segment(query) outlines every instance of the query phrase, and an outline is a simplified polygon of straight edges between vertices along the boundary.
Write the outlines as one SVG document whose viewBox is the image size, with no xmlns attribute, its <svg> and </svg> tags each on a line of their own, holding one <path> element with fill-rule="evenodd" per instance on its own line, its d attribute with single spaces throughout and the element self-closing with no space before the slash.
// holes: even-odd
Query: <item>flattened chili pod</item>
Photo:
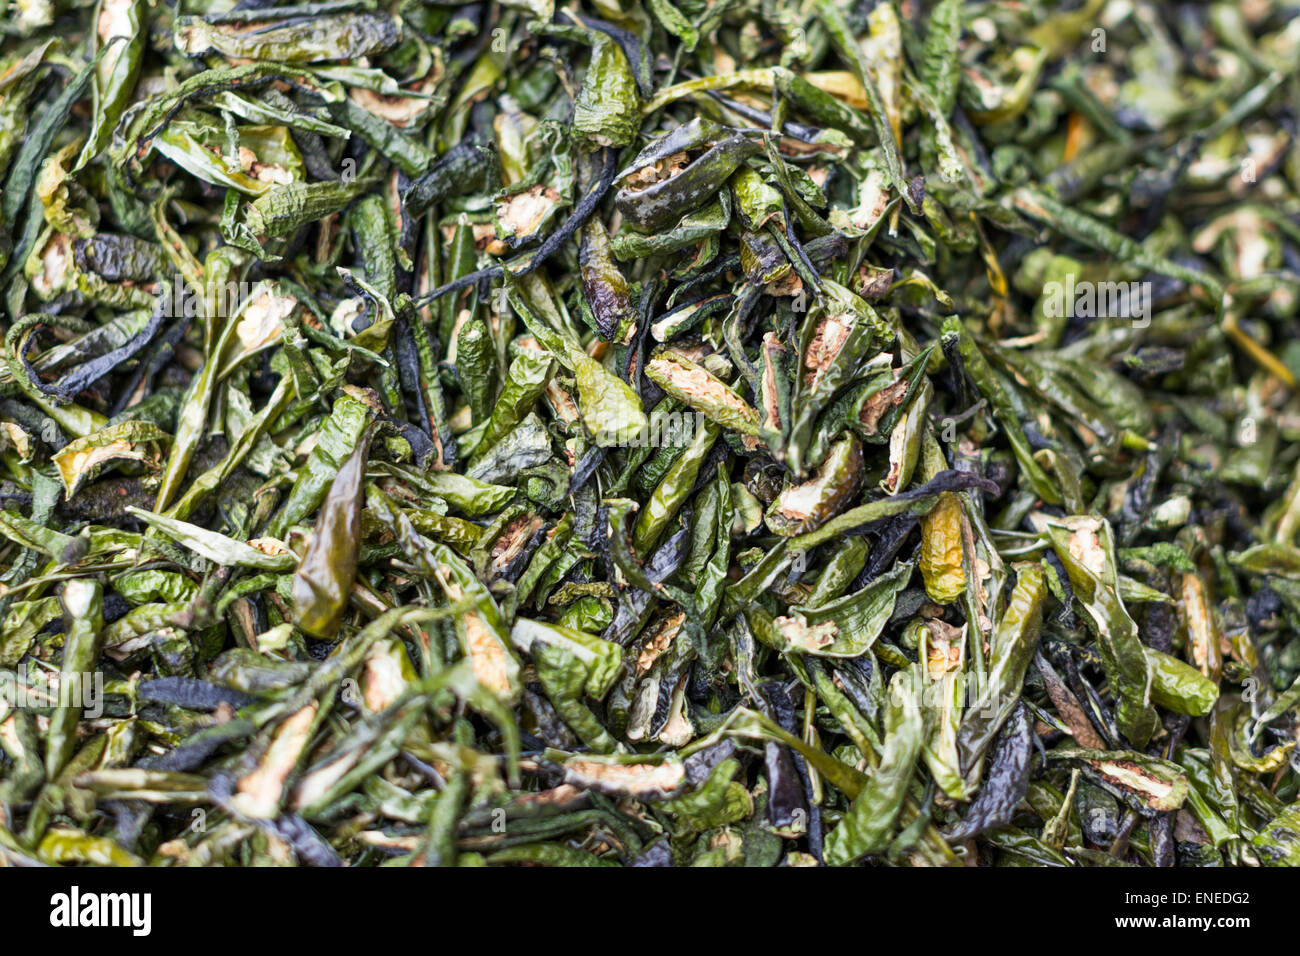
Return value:
<svg viewBox="0 0 1300 956">
<path fill-rule="evenodd" d="M 411 216 L 421 216 L 430 208 L 448 197 L 477 192 L 497 180 L 497 154 L 491 142 L 484 143 L 476 137 L 471 136 L 450 149 L 426 172 L 413 181 L 402 196 L 402 203 Z"/>
<path fill-rule="evenodd" d="M 319 438 L 298 475 L 283 506 L 268 525 L 267 534 L 274 538 L 281 538 L 289 528 L 310 514 L 321 502 L 342 465 L 352 453 L 376 414 L 374 405 L 363 392 L 349 393 L 349 386 L 336 400 L 330 415 L 322 425 Z"/>
<path fill-rule="evenodd" d="M 510 301 L 532 332 L 551 354 L 573 371 L 577 386 L 582 423 L 597 445 L 607 447 L 624 445 L 645 434 L 648 422 L 638 395 L 628 383 L 608 370 L 579 344 L 572 333 L 556 331 L 565 323 L 549 299 L 549 286 L 530 275 L 521 285 L 510 282 Z M 545 320 L 538 312 L 549 313 Z"/>
<path fill-rule="evenodd" d="M 383 197 L 376 194 L 370 194 L 359 199 L 348 215 L 353 231 L 355 245 L 361 250 L 365 268 L 365 279 L 382 297 L 391 303 L 396 294 L 396 258 L 391 224 Z"/>
<path fill-rule="evenodd" d="M 266 404 L 246 426 L 243 432 L 222 460 L 193 481 L 185 493 L 166 511 L 166 516 L 180 520 L 186 520 L 205 497 L 220 488 L 234 470 L 254 448 L 266 431 L 286 410 L 295 397 L 293 376 L 286 375 L 282 377 Z"/>
<path fill-rule="evenodd" d="M 909 188 L 902 164 L 897 133 L 890 125 L 889 108 L 883 97 L 876 78 L 882 70 L 878 67 L 874 70 L 848 25 L 843 12 L 833 0 L 816 0 L 816 10 L 838 52 L 849 62 L 864 90 L 869 107 L 869 116 L 885 160 L 886 172 L 893 187 L 915 214 L 920 206 Z"/>
<path fill-rule="evenodd" d="M 838 825 L 826 837 L 824 853 L 826 864 L 839 866 L 848 865 L 867 855 L 880 852 L 888 846 L 923 745 L 924 724 L 919 705 L 915 671 L 907 670 L 896 673 L 890 684 L 884 723 L 884 745 L 879 764 Z"/>
<path fill-rule="evenodd" d="M 644 147 L 627 167 L 616 174 L 615 182 L 630 178 L 637 179 L 655 178 L 654 169 L 669 160 L 670 165 L 680 159 L 679 155 L 699 148 L 725 136 L 725 129 L 718 124 L 704 117 L 695 117 Z"/>
<path fill-rule="evenodd" d="M 283 63 L 304 63 L 333 60 L 349 60 L 388 50 L 399 42 L 402 35 L 401 20 L 387 14 L 363 12 L 306 18 L 250 29 L 244 24 L 214 24 L 198 17 L 180 16 L 175 21 L 175 44 L 180 52 L 194 57 L 214 50 L 230 58 L 273 61 Z"/>
<path fill-rule="evenodd" d="M 592 45 L 590 62 L 574 103 L 573 128 L 597 147 L 625 147 L 633 141 L 640 125 L 639 100 L 636 81 L 626 55 L 615 40 L 603 32 L 590 31 Z"/>
<path fill-rule="evenodd" d="M 1088 614 L 1088 620 L 1097 637 L 1097 646 L 1116 701 L 1116 718 L 1120 729 L 1132 744 L 1145 747 L 1158 724 L 1158 716 L 1151 706 L 1152 666 L 1138 637 L 1137 627 L 1119 597 L 1113 532 L 1105 519 L 1079 516 L 1049 522 L 1044 530 L 1068 575 L 1075 597 Z"/>
<path fill-rule="evenodd" d="M 1107 449 L 1117 444 L 1121 436 L 1116 422 L 1099 406 L 1062 378 L 1059 367 L 1052 369 L 1043 362 L 1034 362 L 1032 355 L 1027 362 L 1012 354 L 1009 350 L 1002 350 L 997 354 L 1013 371 L 1020 380 L 1027 382 L 1045 400 L 1059 405 L 1084 426 L 1087 441 L 1092 443 L 1094 439 Z"/>
<path fill-rule="evenodd" d="M 1266 866 L 1282 866 L 1293 867 L 1300 866 L 1300 802 L 1285 808 L 1268 822 L 1253 839 L 1252 844 L 1262 863 Z"/>
<path fill-rule="evenodd" d="M 491 414 L 496 395 L 497 379 L 496 355 L 495 346 L 486 322 L 479 318 L 471 318 L 464 322 L 457 331 L 455 357 L 457 378 L 469 404 L 472 422 L 476 425 L 482 424 Z"/>
<path fill-rule="evenodd" d="M 470 662 L 473 674 L 478 683 L 503 702 L 514 702 L 520 693 L 519 664 L 510 648 L 500 611 L 491 595 L 466 564 L 446 547 L 436 542 L 428 542 L 438 562 L 437 570 L 440 582 L 450 601 L 473 600 L 474 607 L 456 618 L 456 627 L 463 652 Z"/>
<path fill-rule="evenodd" d="M 848 105 L 791 70 L 776 67 L 772 72 L 774 86 L 801 112 L 821 124 L 843 132 L 859 146 L 869 146 L 875 141 L 876 132 L 869 119 L 858 110 Z"/>
<path fill-rule="evenodd" d="M 688 266 L 704 266 L 716 255 L 718 234 L 727 228 L 730 221 L 731 207 L 730 193 L 725 191 L 718 194 L 715 200 L 686 214 L 669 229 L 651 234 L 643 233 L 625 221 L 611 239 L 615 257 L 621 261 L 643 258 L 653 255 L 667 255 L 691 247 L 696 247 L 696 258 L 687 262 Z"/>
<path fill-rule="evenodd" d="M 88 694 L 93 693 L 92 671 L 98 657 L 103 623 L 103 587 L 94 579 L 79 578 L 66 582 L 61 598 L 68 623 L 60 671 L 59 704 L 51 714 L 47 738 L 45 761 L 46 780 L 54 780 L 66 766 L 77 746 L 76 727 L 81 718 Z"/>
<path fill-rule="evenodd" d="M 632 542 L 639 554 L 648 555 L 657 545 L 673 519 L 691 495 L 699 470 L 719 435 L 719 427 L 707 419 L 697 430 L 691 443 L 677 459 L 656 487 L 649 500 L 638 515 Z"/>
<path fill-rule="evenodd" d="M 963 0 L 939 0 L 931 10 L 919 70 L 921 78 L 934 98 L 941 113 L 947 117 L 955 105 L 960 79 L 959 55 L 962 30 Z"/>
<path fill-rule="evenodd" d="M 759 373 L 757 393 L 762 416 L 760 434 L 779 462 L 784 459 L 792 419 L 790 403 L 791 389 L 790 377 L 791 353 L 780 341 L 775 332 L 769 332 L 764 335 L 761 346 L 761 368 Z"/>
<path fill-rule="evenodd" d="M 431 167 L 436 160 L 436 155 L 388 121 L 359 105 L 350 97 L 345 96 L 330 100 L 328 106 L 333 118 L 343 127 L 353 132 L 407 175 L 413 177 L 421 175 Z"/>
<path fill-rule="evenodd" d="M 475 440 L 464 439 L 465 450 L 469 452 L 471 465 L 478 461 L 533 410 L 556 371 L 556 364 L 549 353 L 529 349 L 520 351 L 511 364 L 505 384 L 495 401 L 490 418 L 482 432 Z"/>
<path fill-rule="evenodd" d="M 339 469 L 320 508 L 311 540 L 293 576 L 294 621 L 305 633 L 320 639 L 332 639 L 337 631 L 348 603 L 356 576 L 361 543 L 361 519 L 366 461 L 370 445 L 370 437 L 363 437 Z"/>
<path fill-rule="evenodd" d="M 868 650 L 879 637 L 894 611 L 898 595 L 911 577 L 915 565 L 905 562 L 872 580 L 863 588 L 817 607 L 792 605 L 788 616 L 776 617 L 772 633 L 778 647 L 820 656 L 856 658 Z"/>
<path fill-rule="evenodd" d="M 938 620 L 914 620 L 903 633 L 902 644 L 909 647 L 915 642 L 918 661 L 922 663 L 923 688 L 926 700 L 932 702 L 936 712 L 927 722 L 927 733 L 922 758 L 937 786 L 949 797 L 959 800 L 967 799 L 969 795 L 960 767 L 957 740 L 966 699 L 967 673 L 967 628 L 957 629 Z"/>
<path fill-rule="evenodd" d="M 578 390 L 582 423 L 596 444 L 601 447 L 613 447 L 625 445 L 644 435 L 648 427 L 648 420 L 642 409 L 639 397 L 627 382 L 608 371 L 601 363 L 590 357 L 584 349 L 570 344 L 567 348 L 567 362 L 574 372 Z"/>
<path fill-rule="evenodd" d="M 144 22 L 147 18 L 147 5 L 141 0 L 100 0 L 96 5 L 95 28 L 97 45 L 104 46 L 117 40 L 116 49 L 108 53 L 98 66 L 93 84 L 95 96 L 95 112 L 90 132 L 76 164 L 80 169 L 106 147 L 112 130 L 126 107 L 140 69 L 143 50 L 148 32 Z"/>
<path fill-rule="evenodd" d="M 651 335 L 657 342 L 669 342 L 677 335 L 689 330 L 711 315 L 728 310 L 735 298 L 733 294 L 724 292 L 680 305 L 672 308 L 653 323 L 650 329 Z"/>
<path fill-rule="evenodd" d="M 1047 591 L 1044 573 L 1036 563 L 1017 566 L 1018 579 L 991 641 L 989 673 L 985 684 L 964 718 L 958 734 L 958 746 L 962 770 L 969 782 L 977 779 L 982 758 L 998 731 L 1010 716 L 1018 701 L 1026 670 L 1038 643 L 1042 622 L 1042 610 Z"/>
<path fill-rule="evenodd" d="M 365 191 L 369 184 L 359 179 L 348 183 L 328 181 L 320 182 L 295 182 L 275 187 L 253 201 L 247 208 L 246 225 L 257 236 L 277 237 L 289 235 L 304 226 L 346 208 L 350 202 Z"/>
<path fill-rule="evenodd" d="M 672 397 L 695 410 L 712 422 L 751 438 L 747 443 L 750 447 L 757 447 L 756 439 L 759 433 L 759 413 L 718 378 L 683 354 L 674 350 L 665 350 L 656 354 L 646 365 L 645 374 Z"/>
<path fill-rule="evenodd" d="M 1134 751 L 1097 751 L 1063 748 L 1047 752 L 1049 759 L 1077 761 L 1084 768 L 1084 773 L 1107 791 L 1120 798 L 1146 816 L 1176 810 L 1182 807 L 1190 792 L 1189 781 L 1182 767 L 1177 764 Z"/>
<path fill-rule="evenodd" d="M 93 78 L 95 69 L 111 48 L 106 45 L 97 52 L 91 62 L 84 65 L 51 105 L 30 126 L 8 172 L 0 202 L 0 221 L 13 224 L 19 211 L 29 200 L 34 181 L 45 155 L 64 120 L 76 102 L 83 97 Z M 26 254 L 28 246 L 43 223 L 41 216 L 30 216 L 26 234 L 17 240 L 13 249 L 13 261 L 18 261 Z M 28 117 L 14 117 L 22 126 L 27 126 Z M 121 46 L 120 39 L 113 46 Z M 40 209 L 33 203 L 33 211 Z"/>
<path fill-rule="evenodd" d="M 963 568 L 962 504 L 958 494 L 946 492 L 939 496 L 934 508 L 921 519 L 921 554 L 919 562 L 927 594 L 939 604 L 951 604 L 965 592 L 966 584 Z"/>
<path fill-rule="evenodd" d="M 533 653 L 535 648 L 543 644 L 558 647 L 581 662 L 586 674 L 584 693 L 595 700 L 603 699 L 617 679 L 621 664 L 621 651 L 618 646 L 595 635 L 574 629 L 523 618 L 518 618 L 511 633 L 511 639 L 515 646 L 525 653 Z"/>
<path fill-rule="evenodd" d="M 897 493 L 909 483 L 920 456 L 922 445 L 926 436 L 926 414 L 933 392 L 933 387 L 927 378 L 922 378 L 918 389 L 914 392 L 905 412 L 891 430 L 889 446 L 889 470 L 881 484 L 885 491 L 891 494 Z"/>
<path fill-rule="evenodd" d="M 462 555 L 468 556 L 478 546 L 484 535 L 483 529 L 478 525 L 470 521 L 441 514 L 430 510 L 412 508 L 403 510 L 403 514 L 409 519 L 416 530 L 432 539 L 449 545 Z"/>
<path fill-rule="evenodd" d="M 1219 687 L 1194 667 L 1170 655 L 1150 647 L 1144 647 L 1144 653 L 1150 663 L 1152 675 L 1151 696 L 1153 703 L 1178 713 L 1196 716 L 1204 716 L 1212 710 L 1219 696 Z"/>
<path fill-rule="evenodd" d="M 834 545 L 812 592 L 805 602 L 808 607 L 817 608 L 841 596 L 859 575 L 865 566 L 870 546 L 863 536 L 849 537 Z"/>
<path fill-rule="evenodd" d="M 516 647 L 530 654 L 534 661 L 542 688 L 561 717 L 594 752 L 611 754 L 616 748 L 616 742 L 583 701 L 584 696 L 599 700 L 607 694 L 617 676 L 621 661 L 621 649 L 614 644 L 583 632 L 520 618 L 516 622 L 510 636 Z"/>
<path fill-rule="evenodd" d="M 861 442 L 853 435 L 844 435 L 830 450 L 814 477 L 803 483 L 786 487 L 769 508 L 765 516 L 766 525 L 777 534 L 788 537 L 813 531 L 840 512 L 850 503 L 861 488 L 865 466 Z"/>
<path fill-rule="evenodd" d="M 1027 793 L 1032 761 L 1034 755 L 1032 730 L 1028 709 L 1021 703 L 1001 732 L 983 786 L 959 824 L 945 834 L 946 839 L 953 841 L 969 839 L 989 829 L 1010 823 L 1017 808 Z"/>
<path fill-rule="evenodd" d="M 742 166 L 731 176 L 730 185 L 734 195 L 736 211 L 741 224 L 749 231 L 761 230 L 770 220 L 783 214 L 783 198 L 781 192 L 767 183 L 759 173 L 747 166 Z M 745 250 L 742 245 L 741 256 L 744 263 Z M 745 268 L 747 275 L 750 270 Z"/>
<path fill-rule="evenodd" d="M 91 237 L 74 239 L 72 246 L 75 264 L 82 272 L 92 272 L 109 282 L 146 282 L 160 271 L 162 254 L 157 244 L 132 236 L 101 232 Z"/>
<path fill-rule="evenodd" d="M 640 231 L 648 233 L 666 229 L 716 195 L 732 174 L 745 159 L 762 151 L 761 140 L 749 132 L 732 132 L 713 144 L 696 159 L 683 166 L 685 158 L 671 153 L 662 157 L 665 146 L 661 144 L 652 154 L 649 162 L 644 152 L 621 177 L 625 184 L 615 195 L 615 205 L 629 224 Z M 684 136 L 673 142 L 690 143 Z"/>
<path fill-rule="evenodd" d="M 823 289 L 805 320 L 800 333 L 801 366 L 797 371 L 793 396 L 796 417 L 792 432 L 792 453 L 797 455 L 791 467 L 797 472 L 802 469 L 802 449 L 811 435 L 814 422 L 836 392 L 851 379 L 862 359 L 894 339 L 894 331 L 867 302 L 847 288 L 829 279 L 823 279 Z"/>
<path fill-rule="evenodd" d="M 1032 489 L 1048 504 L 1061 504 L 1061 494 L 1034 457 L 1031 446 L 1005 388 L 975 343 L 972 337 L 955 315 L 944 321 L 942 333 L 945 342 L 955 340 L 959 345 L 965 368 L 977 388 L 997 410 L 999 424 L 1005 429 L 1014 454 Z"/>
<path fill-rule="evenodd" d="M 607 230 L 598 218 L 593 217 L 582 228 L 579 256 L 583 291 L 596 322 L 597 331 L 606 340 L 625 343 L 633 332 L 637 316 L 629 295 L 628 284 L 614 260 L 612 248 Z"/>
<path fill-rule="evenodd" d="M 740 264 L 747 280 L 752 286 L 763 289 L 771 295 L 794 294 L 799 289 L 799 278 L 792 270 L 792 265 L 777 242 L 765 234 L 746 231 L 740 238 Z"/>
</svg>

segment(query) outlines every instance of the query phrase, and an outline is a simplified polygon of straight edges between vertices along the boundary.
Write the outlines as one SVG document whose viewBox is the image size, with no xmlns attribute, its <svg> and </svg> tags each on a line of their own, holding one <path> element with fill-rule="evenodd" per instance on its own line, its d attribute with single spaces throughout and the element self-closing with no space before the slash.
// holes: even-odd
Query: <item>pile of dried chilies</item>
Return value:
<svg viewBox="0 0 1300 956">
<path fill-rule="evenodd" d="M 1300 287 L 1300 18 L 1293 3 L 664 0 L 322 0 L 12 0 L 0 31 L 0 862 L 24 865 L 845 865 L 1248 866 L 1300 864 L 1300 481 L 1297 310 Z"/>
</svg>

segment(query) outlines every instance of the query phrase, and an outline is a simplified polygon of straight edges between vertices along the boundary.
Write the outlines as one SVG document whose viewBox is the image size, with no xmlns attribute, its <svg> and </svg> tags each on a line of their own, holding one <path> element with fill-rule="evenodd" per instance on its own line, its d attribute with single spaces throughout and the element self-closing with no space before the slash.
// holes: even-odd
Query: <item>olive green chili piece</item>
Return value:
<svg viewBox="0 0 1300 956">
<path fill-rule="evenodd" d="M 59 684 L 59 700 L 50 719 L 46 750 L 45 773 L 48 780 L 56 778 L 70 759 L 77 742 L 75 731 L 87 696 L 94 696 L 93 670 L 99 654 L 103 617 L 103 588 L 98 582 L 91 580 L 71 580 L 64 586 L 61 598 L 68 624 Z"/>
<path fill-rule="evenodd" d="M 332 638 L 337 631 L 356 577 L 361 544 L 361 511 L 364 495 L 364 471 L 370 443 L 370 437 L 363 437 L 339 469 L 320 508 L 311 540 L 296 569 L 293 580 L 294 621 L 304 632 L 318 638 Z"/>
</svg>

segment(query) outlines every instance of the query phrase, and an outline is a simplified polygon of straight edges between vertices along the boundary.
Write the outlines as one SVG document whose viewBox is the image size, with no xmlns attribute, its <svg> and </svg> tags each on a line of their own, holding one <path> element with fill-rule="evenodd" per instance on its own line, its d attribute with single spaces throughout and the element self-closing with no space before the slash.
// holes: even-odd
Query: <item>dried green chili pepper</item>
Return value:
<svg viewBox="0 0 1300 956">
<path fill-rule="evenodd" d="M 968 780 L 977 777 L 980 763 L 995 735 L 1014 711 L 1027 667 L 1037 646 L 1042 624 L 1042 608 L 1047 590 L 1043 573 L 1036 565 L 1023 565 L 1018 569 L 1018 580 L 1007 601 L 1007 606 L 995 630 L 989 651 L 990 668 L 986 681 L 961 723 L 957 741 L 962 770 Z"/>
<path fill-rule="evenodd" d="M 374 415 L 374 409 L 368 398 L 345 393 L 337 398 L 330 414 L 322 423 L 312 451 L 302 466 L 284 503 L 267 528 L 268 536 L 281 537 L 290 526 L 313 512 L 324 498 L 342 465 L 361 439 Z"/>
<path fill-rule="evenodd" d="M 642 151 L 615 179 L 627 182 L 615 195 L 615 204 L 629 222 L 641 232 L 652 233 L 672 225 L 715 193 L 745 159 L 759 151 L 760 145 L 753 134 L 742 131 L 731 132 L 708 123 L 680 128 Z M 659 176 L 658 168 L 690 150 L 705 148 L 705 152 L 676 173 L 670 165 L 668 177 Z"/>
<path fill-rule="evenodd" d="M 339 469 L 320 508 L 311 541 L 295 572 L 293 587 L 295 621 L 306 632 L 318 638 L 330 638 L 337 630 L 356 575 L 361 542 L 361 514 L 365 465 L 370 443 L 364 436 Z"/>
<path fill-rule="evenodd" d="M 91 677 L 100 648 L 99 643 L 103 624 L 102 587 L 95 581 L 75 580 L 65 584 L 61 598 L 68 623 L 60 682 L 60 694 L 68 699 L 57 707 L 51 719 L 46 751 L 45 769 L 46 777 L 51 780 L 58 776 L 71 757 L 76 744 L 75 728 L 81 716 L 82 708 L 78 692 Z"/>
<path fill-rule="evenodd" d="M 1099 651 L 1116 696 L 1116 718 L 1120 728 L 1129 740 L 1139 746 L 1144 746 L 1154 731 L 1157 716 L 1149 704 L 1152 684 L 1151 666 L 1138 639 L 1136 626 L 1121 604 L 1117 593 L 1113 533 L 1107 523 L 1099 519 L 1075 519 L 1066 524 L 1048 524 L 1047 534 L 1068 575 L 1074 594 L 1088 615 L 1097 633 Z"/>
<path fill-rule="evenodd" d="M 1032 756 L 1032 736 L 1027 710 L 1022 704 L 1003 728 L 991 759 L 987 776 L 978 795 L 972 802 L 967 814 L 953 830 L 944 835 L 951 841 L 968 839 L 988 829 L 1010 823 L 1017 807 L 1027 794 Z"/>
<path fill-rule="evenodd" d="M 921 751 L 923 722 L 914 674 L 904 671 L 896 675 L 890 686 L 884 720 L 884 745 L 879 763 L 867 784 L 855 798 L 843 820 L 826 838 L 826 863 L 833 865 L 845 865 L 863 856 L 884 849 L 889 838 L 915 763 Z"/>
<path fill-rule="evenodd" d="M 638 123 L 638 101 L 636 81 L 626 55 L 615 40 L 603 32 L 593 31 L 591 35 L 592 47 L 591 57 L 580 89 L 573 103 L 573 125 L 578 134 L 598 147 L 623 147 L 633 141 Z"/>
<path fill-rule="evenodd" d="M 386 50 L 401 38 L 401 22 L 385 14 L 358 13 L 314 18 L 306 25 L 291 21 L 279 26 L 265 25 L 256 30 L 242 29 L 236 24 L 213 23 L 202 18 L 182 17 L 175 21 L 175 37 L 177 50 L 192 56 L 215 50 L 225 56 L 288 63 L 351 59 Z"/>
</svg>

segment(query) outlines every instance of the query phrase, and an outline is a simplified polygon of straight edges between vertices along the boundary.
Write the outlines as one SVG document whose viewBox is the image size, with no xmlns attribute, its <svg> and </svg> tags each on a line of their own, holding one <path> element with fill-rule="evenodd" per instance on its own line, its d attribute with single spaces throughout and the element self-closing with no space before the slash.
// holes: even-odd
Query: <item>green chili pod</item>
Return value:
<svg viewBox="0 0 1300 956">
<path fill-rule="evenodd" d="M 860 794 L 855 797 L 846 815 L 826 837 L 825 858 L 829 865 L 848 865 L 865 856 L 882 851 L 888 844 L 924 741 L 922 719 L 914 673 L 901 672 L 891 681 L 884 721 L 884 745 L 879 764 Z"/>
<path fill-rule="evenodd" d="M 1088 613 L 1097 637 L 1102 660 L 1117 700 L 1116 715 L 1120 728 L 1133 744 L 1143 747 L 1155 730 L 1157 715 L 1150 705 L 1152 667 L 1137 636 L 1137 628 L 1117 595 L 1113 533 L 1107 521 L 1095 518 L 1075 518 L 1047 525 L 1047 535 L 1067 572 L 1076 597 Z"/>
<path fill-rule="evenodd" d="M 294 620 L 303 631 L 319 639 L 331 639 L 337 631 L 356 577 L 361 540 L 361 513 L 366 460 L 370 443 L 364 436 L 338 470 L 321 505 L 309 546 L 303 555 L 293 579 Z"/>
<path fill-rule="evenodd" d="M 1045 576 L 1038 565 L 1022 565 L 1017 568 L 1018 578 L 993 636 L 990 651 L 990 668 L 986 682 L 963 719 L 958 733 L 957 744 L 963 774 L 971 784 L 978 779 L 982 759 L 997 732 L 1010 716 L 1017 701 L 1026 670 L 1037 646 L 1042 622 L 1042 609 L 1046 594 Z"/>
<path fill-rule="evenodd" d="M 1151 699 L 1155 704 L 1180 713 L 1203 717 L 1212 710 L 1219 695 L 1219 688 L 1195 668 L 1170 655 L 1146 646 L 1143 651 L 1151 665 L 1152 678 Z"/>
<path fill-rule="evenodd" d="M 667 228 L 680 220 L 683 215 L 697 209 L 718 191 L 743 161 L 761 150 L 761 144 L 751 135 L 738 131 L 711 145 L 703 154 L 677 173 L 642 186 L 639 180 L 637 186 L 626 185 L 615 194 L 616 206 L 630 224 L 643 233 L 653 233 Z M 644 171 L 656 168 L 644 165 L 639 168 Z"/>
<path fill-rule="evenodd" d="M 639 107 L 636 83 L 631 66 L 619 45 L 604 32 L 591 31 L 592 49 L 590 62 L 581 87 L 574 102 L 573 124 L 576 131 L 596 145 L 606 147 L 623 147 L 632 142 L 639 124 Z"/>
<path fill-rule="evenodd" d="M 373 406 L 368 401 L 345 392 L 335 402 L 330 415 L 323 423 L 315 446 L 300 470 L 284 504 L 267 527 L 267 534 L 274 538 L 282 538 L 289 528 L 310 514 L 320 504 L 343 464 L 357 446 L 375 414 Z"/>
<path fill-rule="evenodd" d="M 95 580 L 75 579 L 63 586 L 62 601 L 68 625 L 60 674 L 59 703 L 50 718 L 45 757 L 45 775 L 48 780 L 56 779 L 71 758 L 77 745 L 76 727 L 81 718 L 86 697 L 94 694 L 93 669 L 99 654 L 103 621 L 103 588 Z"/>
</svg>

